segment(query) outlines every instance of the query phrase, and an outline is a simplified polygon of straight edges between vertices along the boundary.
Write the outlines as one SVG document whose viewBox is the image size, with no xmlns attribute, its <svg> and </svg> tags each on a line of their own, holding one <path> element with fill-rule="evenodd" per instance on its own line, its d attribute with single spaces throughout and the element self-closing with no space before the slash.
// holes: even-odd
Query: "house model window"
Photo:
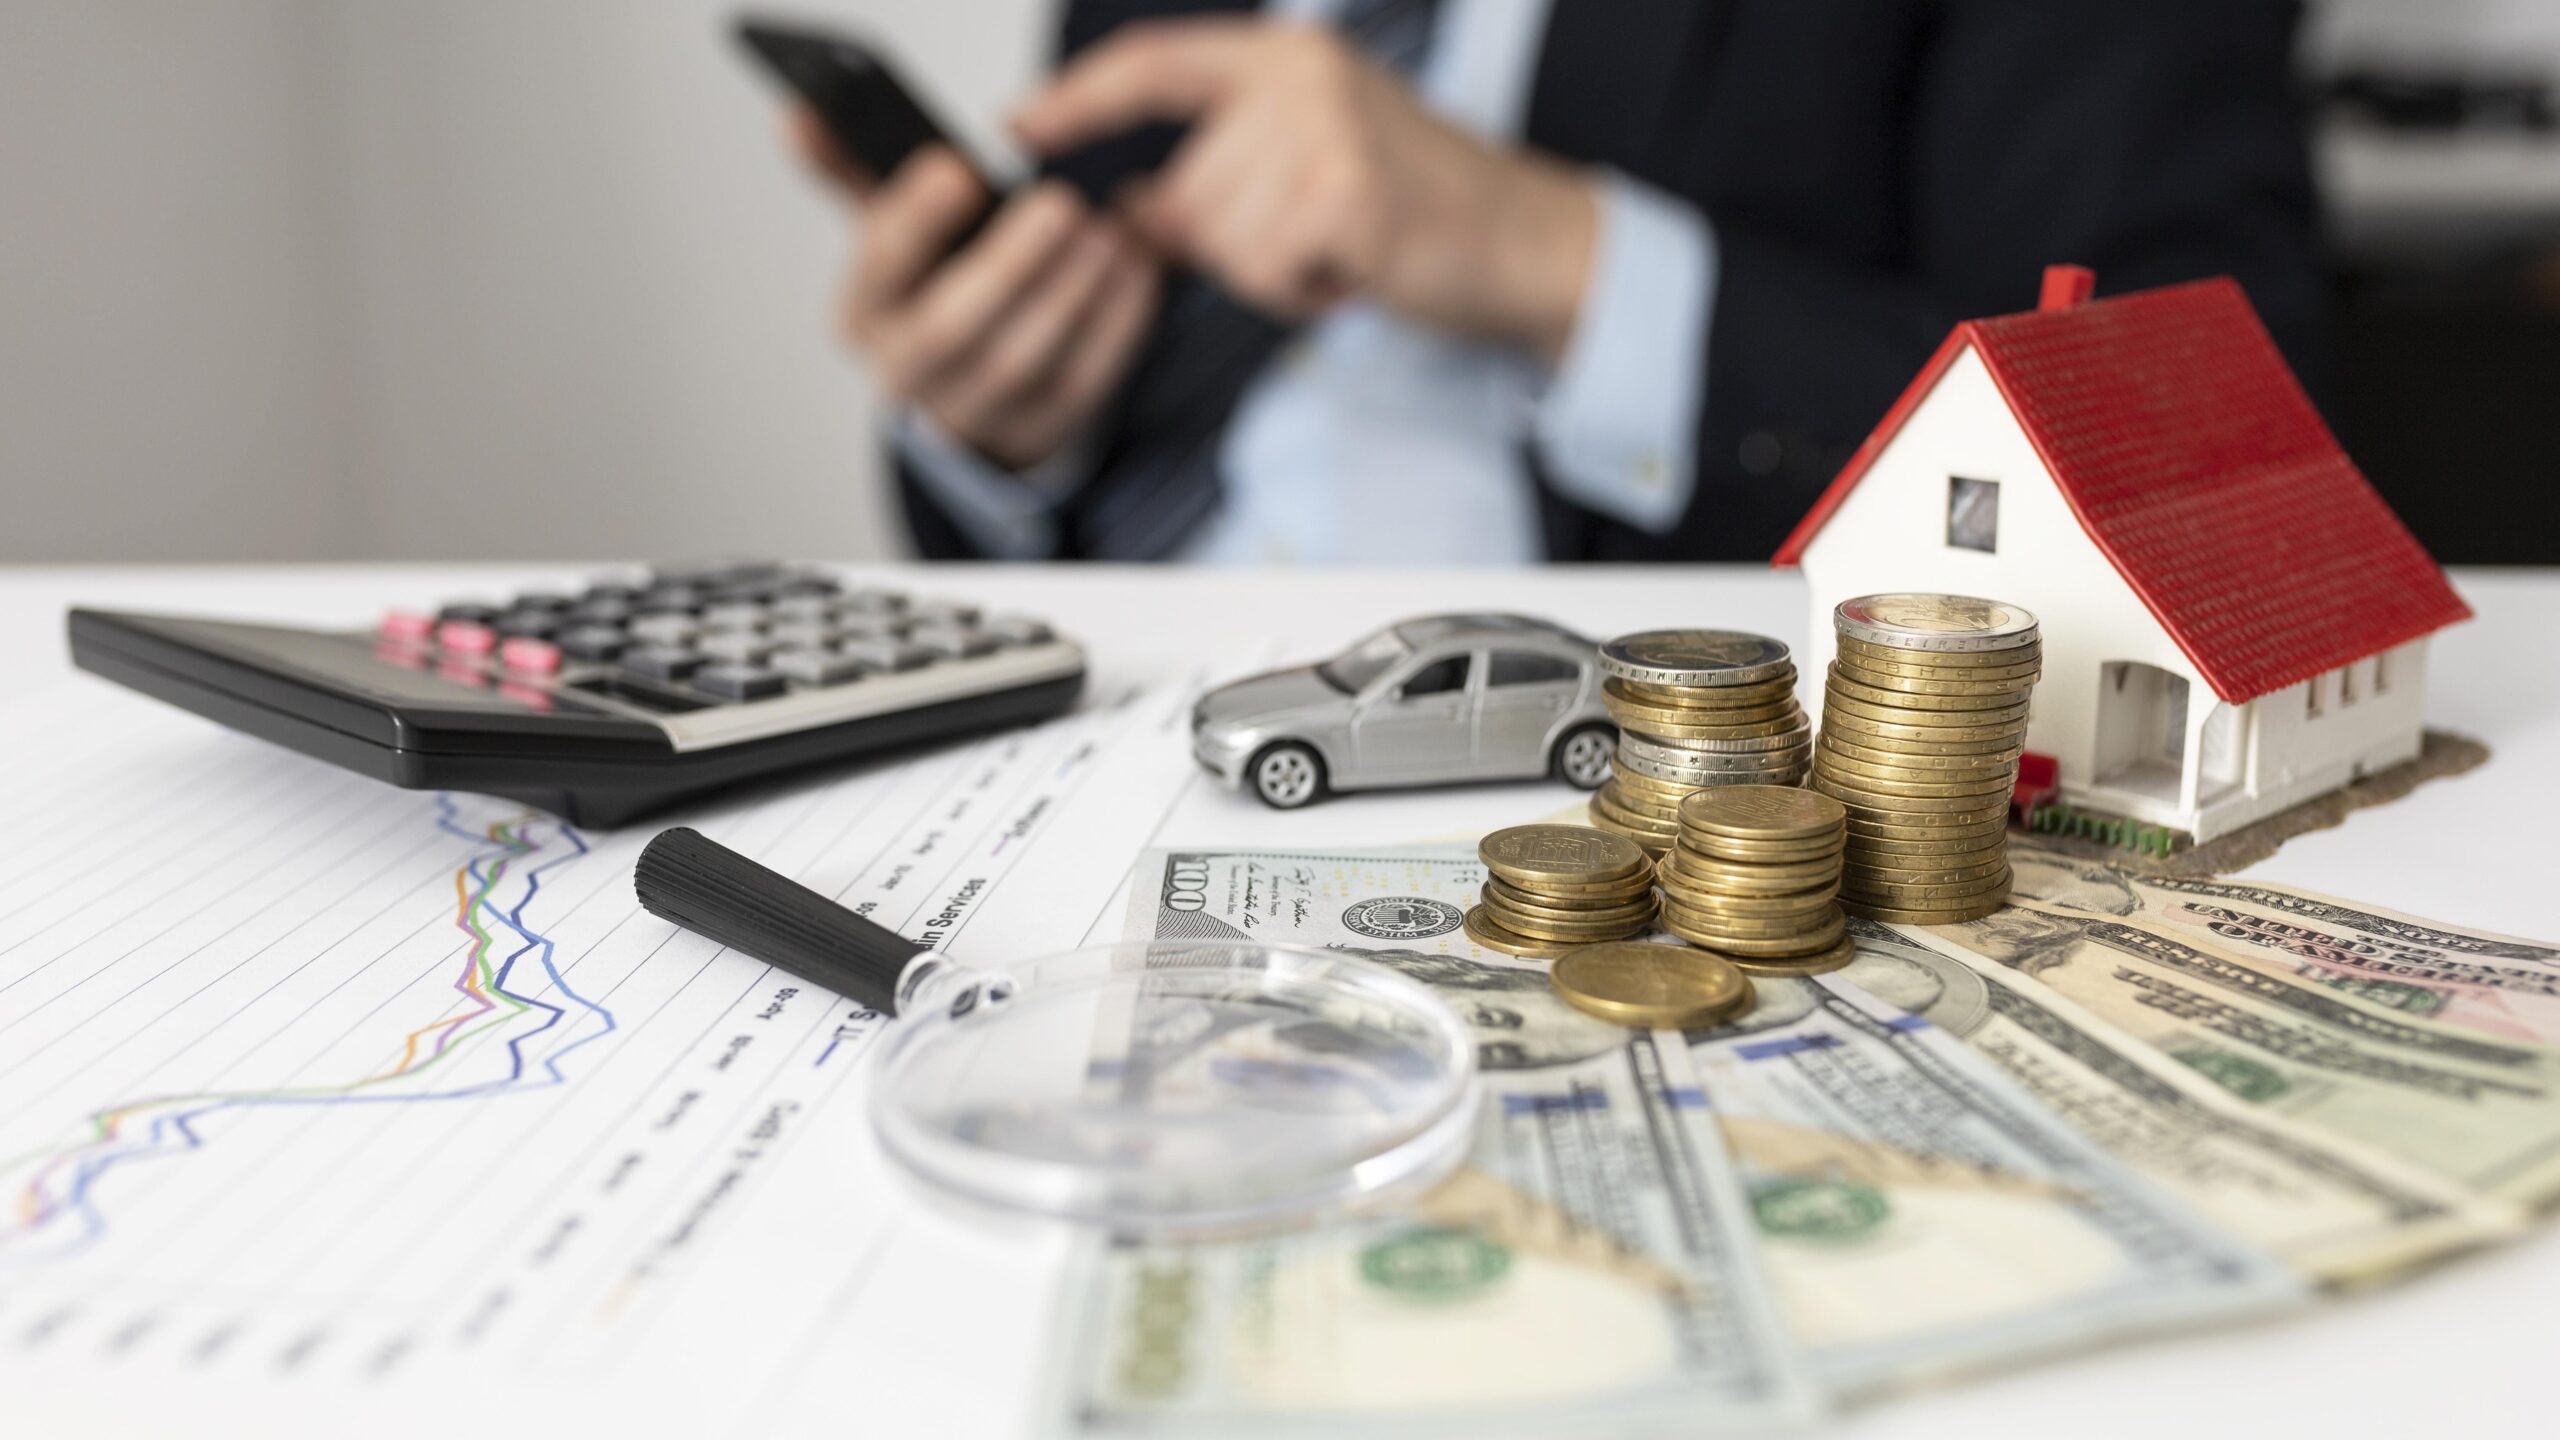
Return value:
<svg viewBox="0 0 2560 1440">
<path fill-rule="evenodd" d="M 1997 553 L 1999 483 L 1953 476 L 1950 483 L 1947 523 L 1947 542 L 1949 546 L 1989 553 Z"/>
</svg>

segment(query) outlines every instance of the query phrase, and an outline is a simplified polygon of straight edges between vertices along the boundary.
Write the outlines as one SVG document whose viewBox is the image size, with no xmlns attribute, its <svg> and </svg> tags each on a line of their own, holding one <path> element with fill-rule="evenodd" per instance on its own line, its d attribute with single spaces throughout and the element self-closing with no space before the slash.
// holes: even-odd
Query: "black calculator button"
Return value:
<svg viewBox="0 0 2560 1440">
<path fill-rule="evenodd" d="M 984 632 L 994 636 L 1005 643 L 1023 645 L 1045 643 L 1055 637 L 1051 626 L 1030 617 L 1011 615 L 1000 615 L 986 618 L 978 627 Z"/>
<path fill-rule="evenodd" d="M 621 655 L 631 644 L 630 638 L 621 629 L 604 626 L 583 626 L 569 630 L 557 638 L 557 643 L 562 653 L 574 659 L 609 662 Z"/>
<path fill-rule="evenodd" d="M 786 689 L 785 676 L 761 665 L 722 663 L 705 666 L 694 674 L 691 682 L 696 689 L 729 700 L 753 700 L 780 694 Z"/>
<path fill-rule="evenodd" d="M 622 657 L 623 668 L 646 679 L 661 681 L 683 681 L 705 667 L 708 657 L 694 650 L 668 645 L 649 645 L 629 649 Z"/>
<path fill-rule="evenodd" d="M 568 610 L 575 603 L 570 596 L 549 592 L 530 592 L 517 596 L 512 607 L 518 611 L 538 611 L 555 612 Z"/>
<path fill-rule="evenodd" d="M 849 682 L 866 673 L 868 668 L 858 660 L 817 648 L 789 648 L 776 653 L 771 661 L 772 667 L 794 683 L 805 686 L 830 686 Z"/>
<path fill-rule="evenodd" d="M 639 615 L 628 622 L 627 629 L 637 639 L 664 646 L 681 647 L 689 644 L 702 628 L 699 622 L 689 613 L 666 611 L 652 611 Z"/>
<path fill-rule="evenodd" d="M 1002 643 L 997 637 L 964 625 L 950 624 L 926 624 L 916 626 L 908 632 L 908 642 L 945 658 L 970 658 L 990 653 L 999 648 Z"/>
<path fill-rule="evenodd" d="M 435 614 L 438 621 L 465 621 L 485 625 L 495 620 L 500 613 L 498 607 L 472 602 L 459 602 L 442 606 Z"/>
<path fill-rule="evenodd" d="M 820 594 L 789 594 L 776 599 L 769 608 L 776 621 L 824 621 L 834 613 L 838 602 L 830 595 Z"/>
<path fill-rule="evenodd" d="M 629 602 L 620 599 L 591 597 L 580 601 L 565 613 L 572 622 L 589 624 L 620 625 L 629 619 L 633 612 Z"/>
<path fill-rule="evenodd" d="M 643 611 L 661 611 L 691 614 L 698 613 L 708 602 L 707 594 L 703 590 L 688 586 L 653 586 L 638 599 L 637 608 Z"/>
<path fill-rule="evenodd" d="M 639 599 L 643 592 L 642 588 L 630 585 L 606 582 L 590 585 L 583 593 L 582 600 L 588 604 L 610 603 L 629 607 Z"/>
<path fill-rule="evenodd" d="M 922 646 L 891 639 L 880 638 L 848 640 L 839 645 L 837 653 L 875 670 L 896 672 L 916 669 L 931 663 L 935 654 Z"/>
<path fill-rule="evenodd" d="M 517 637 L 546 638 L 556 633 L 562 626 L 561 617 L 550 612 L 534 610 L 515 610 L 499 616 L 492 627 L 502 636 Z"/>
<path fill-rule="evenodd" d="M 718 661 L 736 665 L 761 666 L 779 647 L 776 642 L 755 630 L 731 629 L 707 631 L 695 640 L 694 648 Z"/>
</svg>

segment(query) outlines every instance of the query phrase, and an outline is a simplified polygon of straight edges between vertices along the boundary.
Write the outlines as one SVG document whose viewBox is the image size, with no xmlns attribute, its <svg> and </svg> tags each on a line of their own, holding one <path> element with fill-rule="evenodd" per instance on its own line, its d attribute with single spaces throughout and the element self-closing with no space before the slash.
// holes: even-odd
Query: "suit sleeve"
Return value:
<svg viewBox="0 0 2560 1440">
<path fill-rule="evenodd" d="M 2043 266 L 2064 261 L 2094 268 L 2101 295 L 2222 273 L 2236 276 L 2315 395 L 2320 393 L 2315 209 L 2290 66 L 2298 7 L 2269 0 L 2157 0 L 2141 5 L 2057 4 L 2050 0 L 1952 0 L 1923 8 L 1902 106 L 1904 194 L 1875 198 L 1907 216 L 1907 248 L 1890 265 L 1837 258 L 1705 203 L 1719 248 L 1718 284 L 1707 335 L 1694 497 L 1667 550 L 1624 532 L 1596 536 L 1590 552 L 1764 559 L 1958 320 L 2031 307 Z"/>
</svg>

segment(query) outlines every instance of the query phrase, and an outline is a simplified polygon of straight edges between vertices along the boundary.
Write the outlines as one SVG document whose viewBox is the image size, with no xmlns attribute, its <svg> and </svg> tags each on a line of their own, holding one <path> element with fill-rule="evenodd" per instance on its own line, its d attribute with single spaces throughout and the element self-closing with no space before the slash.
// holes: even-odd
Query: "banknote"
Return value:
<svg viewBox="0 0 2560 1440">
<path fill-rule="evenodd" d="M 2234 1096 L 2195 1070 L 2130 1039 L 2056 992 L 1995 965 L 1969 965 L 1895 928 L 1853 918 L 1858 958 L 1835 978 L 1932 1020 L 2082 1134 L 2228 1231 L 2271 1253 L 2311 1280 L 2338 1287 L 2368 1284 L 2519 1232 L 2522 1213 L 2371 1148 L 2285 1121 Z M 1809 1008 L 1816 981 L 1759 981 L 1761 1018 Z"/>
<path fill-rule="evenodd" d="M 1143 856 L 1134 886 L 1129 938 L 1230 938 L 1359 948 L 1456 999 L 1483 1039 L 1483 1105 L 1471 1153 L 1456 1179 L 1419 1202 L 1306 1231 L 1210 1243 L 1090 1242 L 1069 1271 L 1047 1408 L 1063 1433 L 1089 1436 L 1227 1434 L 1595 1434 L 1640 1429 L 1766 1426 L 1803 1418 L 1819 1400 L 1756 1259 L 1740 1183 L 1706 1123 L 1682 1038 L 1605 1026 L 1552 1001 L 1542 968 L 1469 947 L 1453 904 L 1483 879 L 1473 859 L 1160 852 Z"/>
<path fill-rule="evenodd" d="M 2204 949 L 2186 939 L 2126 921 L 2014 902 L 1996 915 L 1963 924 L 1905 931 L 1973 964 L 1995 967 L 2065 997 L 2109 1027 L 2174 1060 L 2265 1113 L 2363 1144 L 2483 1194 L 2535 1206 L 2560 1193 L 2560 1053 L 2532 1043 L 2499 1039 L 2419 1018 L 2249 954 Z"/>
<path fill-rule="evenodd" d="M 2475 931 L 2275 885 L 2239 879 L 2167 877 L 2133 873 L 2022 842 L 2011 847 L 2016 895 L 2043 906 L 2123 919 L 2216 952 L 2248 954 L 2296 975 L 2407 1014 L 2502 1038 L 2560 1047 L 2560 946 Z"/>
<path fill-rule="evenodd" d="M 1756 982 L 1788 1000 L 1688 1039 L 1701 1084 L 1746 1184 L 1761 1247 L 1793 1336 L 1810 1350 L 1822 1380 L 1840 1395 L 1868 1395 L 2150 1329 L 2221 1320 L 2301 1302 L 2307 1289 L 2279 1260 L 2236 1238 L 2080 1136 L 2010 1078 L 1939 1027 L 1868 994 L 1840 975 Z"/>
</svg>

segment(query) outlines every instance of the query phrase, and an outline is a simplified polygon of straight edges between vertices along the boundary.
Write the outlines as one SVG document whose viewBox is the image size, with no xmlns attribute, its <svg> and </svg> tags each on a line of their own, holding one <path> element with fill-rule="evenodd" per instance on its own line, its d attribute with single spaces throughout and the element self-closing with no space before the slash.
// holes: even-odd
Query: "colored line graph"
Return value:
<svg viewBox="0 0 2560 1440">
<path fill-rule="evenodd" d="M 200 1122 L 219 1113 L 277 1107 L 399 1105 L 482 1098 L 567 1084 L 563 1061 L 618 1029 L 612 1011 L 576 991 L 557 962 L 555 941 L 527 919 L 549 875 L 585 855 L 591 847 L 573 827 L 527 813 L 474 830 L 466 826 L 451 795 L 437 796 L 436 828 L 474 847 L 453 873 L 453 926 L 467 938 L 451 987 L 465 1007 L 407 1032 L 392 1062 L 358 1079 L 335 1085 L 163 1095 L 131 1100 L 89 1114 L 80 1140 L 0 1164 L 0 1174 L 36 1167 L 19 1188 L 0 1232 L 0 1267 L 57 1260 L 95 1242 L 107 1232 L 110 1218 L 98 1192 L 106 1178 L 139 1161 L 179 1157 L 208 1143 Z M 506 1032 L 504 1074 L 446 1088 L 409 1088 L 400 1084 L 442 1070 L 480 1037 Z M 535 1058 L 528 1049 L 548 1033 L 593 1020 L 595 1027 Z M 518 986 L 517 972 L 531 958 L 543 979 Z M 499 899 L 511 879 L 521 884 L 510 897 Z M 542 998 L 555 990 L 566 1006 Z"/>
</svg>

